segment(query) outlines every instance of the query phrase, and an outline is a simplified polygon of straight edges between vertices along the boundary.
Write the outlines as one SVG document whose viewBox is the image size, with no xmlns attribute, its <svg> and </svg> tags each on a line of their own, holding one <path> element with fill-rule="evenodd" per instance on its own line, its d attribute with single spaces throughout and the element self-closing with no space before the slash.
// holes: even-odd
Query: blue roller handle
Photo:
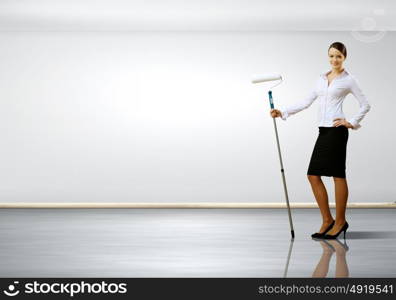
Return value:
<svg viewBox="0 0 396 300">
<path fill-rule="evenodd" d="M 269 98 L 270 104 L 271 109 L 274 109 L 274 105 L 272 95 L 272 91 L 268 91 Z"/>
</svg>

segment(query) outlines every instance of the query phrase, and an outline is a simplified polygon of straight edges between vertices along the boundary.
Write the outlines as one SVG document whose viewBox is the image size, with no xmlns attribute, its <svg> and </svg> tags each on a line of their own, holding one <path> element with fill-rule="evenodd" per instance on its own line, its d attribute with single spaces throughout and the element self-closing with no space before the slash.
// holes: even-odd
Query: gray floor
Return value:
<svg viewBox="0 0 396 300">
<path fill-rule="evenodd" d="M 350 225 L 346 238 L 349 248 L 347 252 L 335 242 L 331 242 L 335 252 L 323 242 L 311 240 L 310 234 L 320 229 L 320 218 L 318 209 L 292 209 L 296 238 L 291 244 L 287 211 L 283 209 L 0 209 L 0 277 L 286 277 L 396 277 L 395 253 L 396 247 L 396 209 L 347 209 L 347 219 Z"/>
</svg>

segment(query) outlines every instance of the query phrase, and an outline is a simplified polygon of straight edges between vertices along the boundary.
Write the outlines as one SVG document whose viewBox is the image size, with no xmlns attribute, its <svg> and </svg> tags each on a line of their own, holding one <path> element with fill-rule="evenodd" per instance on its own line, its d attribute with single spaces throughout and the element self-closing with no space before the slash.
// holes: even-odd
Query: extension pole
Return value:
<svg viewBox="0 0 396 300">
<path fill-rule="evenodd" d="M 277 145 L 280 163 L 284 189 L 286 200 L 288 211 L 289 221 L 291 230 L 291 234 L 293 240 L 294 238 L 294 232 L 292 219 L 291 214 L 287 189 L 286 182 L 281 154 L 279 140 L 276 122 L 275 118 L 273 118 L 273 122 L 276 136 Z M 274 109 L 274 107 L 272 95 L 272 91 L 268 91 L 270 105 L 271 109 Z"/>
</svg>

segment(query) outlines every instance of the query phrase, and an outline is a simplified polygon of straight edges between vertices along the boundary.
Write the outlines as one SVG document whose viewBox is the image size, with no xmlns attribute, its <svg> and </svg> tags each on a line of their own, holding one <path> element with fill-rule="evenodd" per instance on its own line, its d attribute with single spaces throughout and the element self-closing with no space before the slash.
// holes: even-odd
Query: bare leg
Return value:
<svg viewBox="0 0 396 300">
<path fill-rule="evenodd" d="M 348 187 L 346 179 L 347 178 L 333 177 L 334 179 L 335 188 L 336 212 L 336 219 L 335 224 L 333 227 L 327 234 L 333 235 L 339 232 L 345 223 L 346 221 L 345 215 L 348 196 Z"/>
<path fill-rule="evenodd" d="M 340 277 L 349 277 L 349 271 L 346 259 L 345 253 L 343 254 L 339 254 L 337 251 L 336 256 L 336 266 L 335 277 L 339 278 Z"/>
<path fill-rule="evenodd" d="M 328 244 L 329 243 L 335 248 L 336 254 L 336 266 L 335 277 L 349 277 L 349 271 L 346 258 L 346 249 L 342 246 L 335 240 L 328 240 Z"/>
<path fill-rule="evenodd" d="M 327 276 L 329 268 L 329 263 L 331 258 L 334 251 L 327 245 L 323 242 L 321 240 L 321 245 L 323 249 L 322 255 L 316 267 L 313 272 L 312 277 L 315 278 L 324 278 Z"/>
<path fill-rule="evenodd" d="M 308 175 L 308 179 L 311 185 L 312 190 L 321 212 L 323 222 L 321 227 L 319 233 L 323 233 L 326 229 L 334 220 L 331 214 L 328 201 L 328 195 L 325 187 L 322 181 L 320 176 L 312 175 Z"/>
</svg>

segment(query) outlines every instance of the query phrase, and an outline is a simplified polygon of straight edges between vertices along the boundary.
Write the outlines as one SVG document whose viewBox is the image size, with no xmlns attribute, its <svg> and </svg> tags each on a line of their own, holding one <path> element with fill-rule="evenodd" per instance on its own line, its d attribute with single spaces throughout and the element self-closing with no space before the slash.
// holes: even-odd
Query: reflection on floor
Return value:
<svg viewBox="0 0 396 300">
<path fill-rule="evenodd" d="M 286 209 L 0 209 L 0 277 L 7 277 L 289 277 L 396 277 L 394 258 L 396 251 L 396 209 L 347 209 L 347 220 L 350 226 L 346 235 L 346 247 L 341 234 L 338 241 L 311 240 L 310 234 L 319 230 L 321 221 L 318 209 L 293 209 L 292 213 L 296 237 L 292 242 Z"/>
</svg>

